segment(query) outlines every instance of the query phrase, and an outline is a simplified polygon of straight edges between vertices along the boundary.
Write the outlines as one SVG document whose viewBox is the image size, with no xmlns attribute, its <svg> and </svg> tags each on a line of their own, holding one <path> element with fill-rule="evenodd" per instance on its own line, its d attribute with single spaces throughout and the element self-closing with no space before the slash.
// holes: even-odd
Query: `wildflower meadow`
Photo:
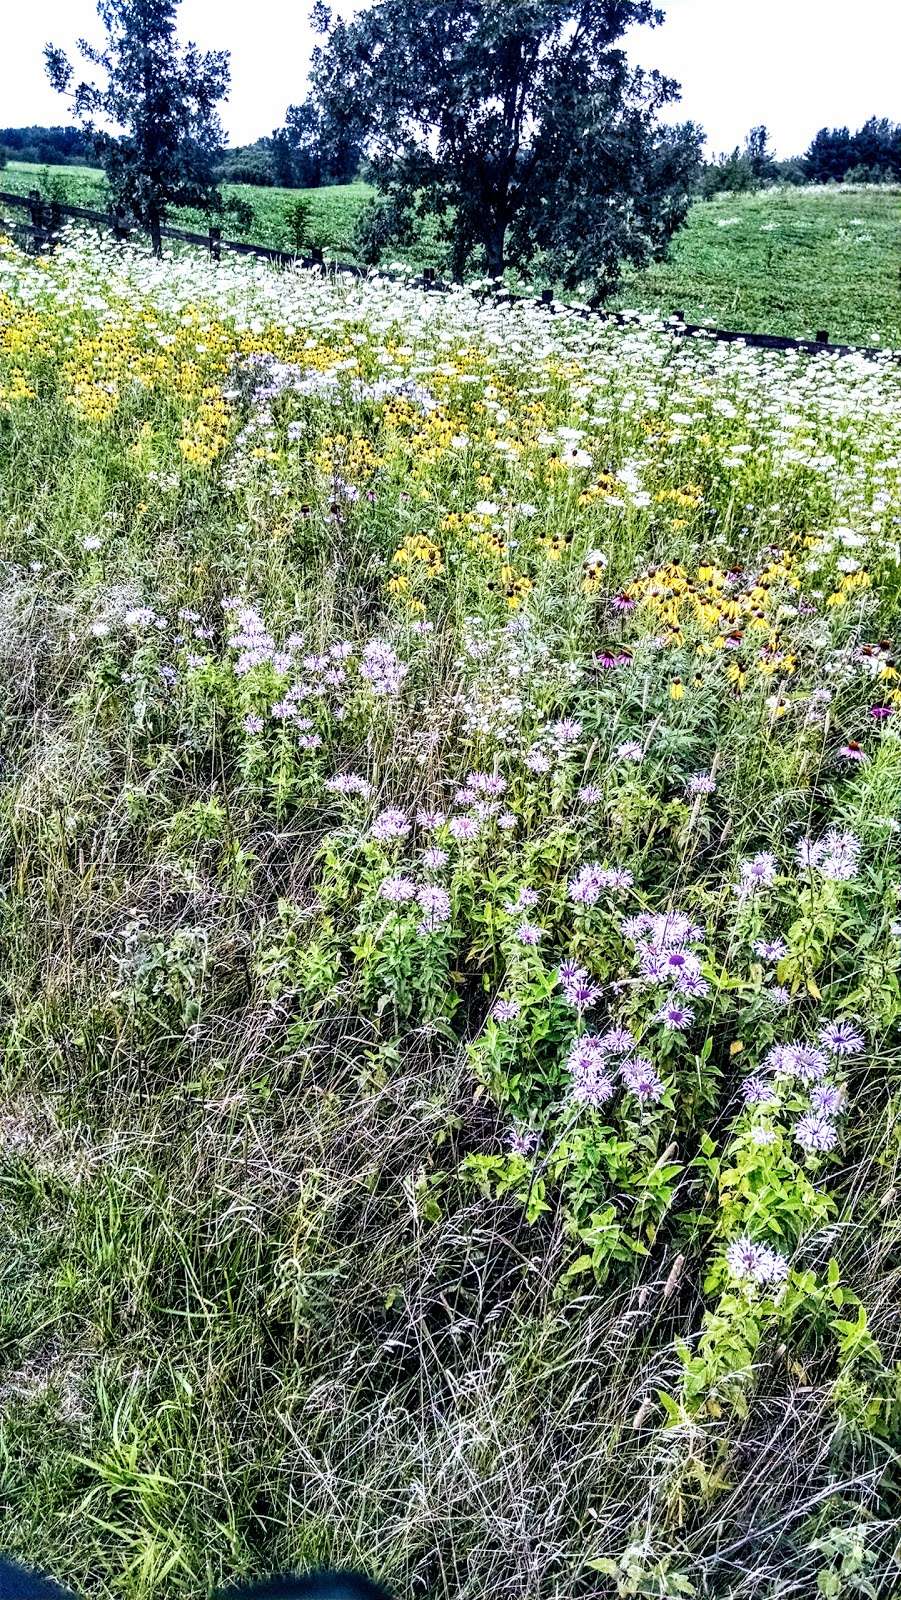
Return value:
<svg viewBox="0 0 901 1600">
<path fill-rule="evenodd" d="M 482 297 L 183 255 L 156 262 L 143 249 L 73 234 L 47 259 L 0 246 L 0 835 L 2 839 L 2 1488 L 7 1545 L 94 1597 L 187 1596 L 244 1573 L 321 1563 L 362 1566 L 403 1594 L 457 1596 L 876 1596 L 899 1593 L 901 1014 L 901 364 L 885 358 L 765 353 L 674 334 L 647 312 L 624 325 Z"/>
</svg>

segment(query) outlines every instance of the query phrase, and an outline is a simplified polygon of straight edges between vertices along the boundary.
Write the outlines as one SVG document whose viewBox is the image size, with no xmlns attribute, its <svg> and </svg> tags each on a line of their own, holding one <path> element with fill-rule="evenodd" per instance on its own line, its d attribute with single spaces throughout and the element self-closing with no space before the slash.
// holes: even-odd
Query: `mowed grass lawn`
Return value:
<svg viewBox="0 0 901 1600">
<path fill-rule="evenodd" d="M 779 188 L 752 195 L 730 195 L 695 205 L 666 262 L 627 276 L 614 305 L 669 314 L 682 310 L 689 321 L 808 338 L 825 329 L 834 341 L 901 347 L 901 191 L 896 187 L 851 187 L 845 188 Z M 285 248 L 291 244 L 286 211 L 300 193 L 311 201 L 310 239 L 335 259 L 354 261 L 353 235 L 356 218 L 374 191 L 360 183 L 305 192 L 227 184 L 226 192 L 251 204 L 256 220 L 246 236 L 259 243 Z M 13 163 L 1 174 L 0 188 L 23 193 L 50 180 L 58 182 L 71 202 L 88 205 L 104 204 L 104 180 L 99 170 L 68 167 L 43 168 Z M 434 243 L 425 237 L 411 265 L 440 265 Z M 187 211 L 178 218 L 186 224 L 203 220 Z"/>
</svg>

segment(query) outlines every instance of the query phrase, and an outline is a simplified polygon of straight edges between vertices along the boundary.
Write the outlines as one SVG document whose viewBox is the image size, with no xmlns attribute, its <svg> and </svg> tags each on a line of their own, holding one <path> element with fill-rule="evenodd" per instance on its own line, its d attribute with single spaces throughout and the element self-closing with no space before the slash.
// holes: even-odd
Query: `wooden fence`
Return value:
<svg viewBox="0 0 901 1600">
<path fill-rule="evenodd" d="M 67 218 L 94 223 L 111 231 L 116 239 L 127 240 L 133 231 L 148 231 L 120 212 L 104 212 L 45 200 L 35 189 L 27 196 L 0 191 L 0 203 L 29 211 L 31 222 L 16 226 L 30 237 L 35 250 L 50 248 Z M 858 355 L 869 359 L 901 361 L 901 351 L 829 342 L 828 330 L 820 330 L 813 341 L 786 336 L 718 329 L 686 323 L 683 312 L 677 310 L 669 320 L 670 332 L 680 336 L 704 338 L 717 342 L 738 343 L 761 349 L 835 355 Z M 278 265 L 326 269 L 323 250 L 312 247 L 309 257 L 267 246 L 223 240 L 220 227 L 210 227 L 207 234 L 166 226 L 161 228 L 162 237 L 207 249 L 212 259 L 219 261 L 223 251 L 270 261 Z M 547 309 L 551 315 L 559 311 L 585 318 L 598 316 L 622 326 L 634 325 L 633 314 L 585 307 L 558 305 L 551 290 L 544 290 L 538 299 L 499 289 L 482 290 L 499 304 L 515 304 L 528 300 Z M 439 280 L 434 268 L 427 268 L 411 281 L 428 290 L 443 291 L 449 287 Z M 347 263 L 328 262 L 328 272 L 359 277 L 366 276 L 366 269 Z"/>
</svg>

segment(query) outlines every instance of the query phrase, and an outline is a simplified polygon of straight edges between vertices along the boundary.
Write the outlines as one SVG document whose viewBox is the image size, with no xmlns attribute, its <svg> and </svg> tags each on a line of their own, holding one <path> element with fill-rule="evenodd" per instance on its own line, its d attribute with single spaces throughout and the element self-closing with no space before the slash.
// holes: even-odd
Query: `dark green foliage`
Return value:
<svg viewBox="0 0 901 1600">
<path fill-rule="evenodd" d="M 812 141 L 804 158 L 805 169 L 810 180 L 817 183 L 850 181 L 892 181 L 901 178 L 901 124 L 893 124 L 886 118 L 872 117 L 853 135 L 847 128 L 821 129 Z"/>
<path fill-rule="evenodd" d="M 706 165 L 701 176 L 699 187 L 702 197 L 708 199 L 719 193 L 730 192 L 752 192 L 779 177 L 778 167 L 769 145 L 769 134 L 765 125 L 758 125 L 750 130 L 743 149 L 737 145 L 731 154 L 722 153 Z"/>
<path fill-rule="evenodd" d="M 627 27 L 663 20 L 649 0 L 463 0 L 437 6 L 422 0 L 380 0 L 350 22 L 333 20 L 326 5 L 318 4 L 313 15 L 326 43 L 314 53 L 313 84 L 315 104 L 332 140 L 362 138 L 382 201 L 364 228 L 363 244 L 373 260 L 391 243 L 403 243 L 417 222 L 432 217 L 455 277 L 479 260 L 492 276 L 540 261 L 549 277 L 599 298 L 612 288 L 623 260 L 638 266 L 659 257 L 686 214 L 699 156 L 700 132 L 690 125 L 666 131 L 657 123 L 657 111 L 678 97 L 678 85 L 656 73 L 630 69 L 620 42 Z"/>
<path fill-rule="evenodd" d="M 223 143 L 216 107 L 229 87 L 228 52 L 201 52 L 195 45 L 179 46 L 176 37 L 176 16 L 179 0 L 98 0 L 98 13 L 107 35 L 102 50 L 80 41 L 81 56 L 105 75 L 105 85 L 82 81 L 73 89 L 74 69 L 61 49 L 48 45 L 44 53 L 51 84 L 62 93 L 72 91 L 73 108 L 104 169 L 114 203 L 149 228 L 156 254 L 161 254 L 161 228 L 170 206 L 189 205 L 216 216 L 223 210 L 213 166 Z"/>
<path fill-rule="evenodd" d="M 277 176 L 271 140 L 262 138 L 251 144 L 226 150 L 216 168 L 217 179 L 222 182 L 239 183 L 265 187 L 272 187 L 281 181 Z"/>
<path fill-rule="evenodd" d="M 81 129 L 73 126 L 59 127 L 36 126 L 0 128 L 0 149 L 4 149 L 9 159 L 40 164 L 64 164 L 83 165 L 88 163 L 93 153 L 90 142 Z"/>
<path fill-rule="evenodd" d="M 329 183 L 345 183 L 353 181 L 358 175 L 362 157 L 361 137 L 342 119 L 324 117 L 312 101 L 308 100 L 301 104 L 289 106 L 284 126 L 274 131 L 271 142 L 273 163 L 277 175 L 275 181 L 283 186 L 313 188 Z"/>
</svg>

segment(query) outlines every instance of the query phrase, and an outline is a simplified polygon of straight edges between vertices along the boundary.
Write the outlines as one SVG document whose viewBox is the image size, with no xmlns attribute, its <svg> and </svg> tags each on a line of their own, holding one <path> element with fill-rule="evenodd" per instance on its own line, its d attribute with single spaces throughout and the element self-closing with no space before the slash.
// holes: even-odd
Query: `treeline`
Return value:
<svg viewBox="0 0 901 1600">
<path fill-rule="evenodd" d="M 363 161 L 361 141 L 335 125 L 327 127 L 321 113 L 311 101 L 288 107 L 284 125 L 274 131 L 271 137 L 259 139 L 253 144 L 226 151 L 216 170 L 220 181 L 292 188 L 316 188 L 330 184 L 351 182 L 359 176 Z"/>
<path fill-rule="evenodd" d="M 26 127 L 12 127 L 0 128 L 0 157 L 44 165 L 70 164 L 77 165 L 91 164 L 92 148 L 89 138 L 79 127 L 61 126 L 48 127 L 33 125 Z"/>
<path fill-rule="evenodd" d="M 214 168 L 218 182 L 294 188 L 317 188 L 323 185 L 352 182 L 360 173 L 363 153 L 359 142 L 337 131 L 325 132 L 320 115 L 309 102 L 288 108 L 284 125 L 268 137 L 261 138 L 251 144 L 224 149 Z M 94 165 L 98 158 L 90 137 L 75 126 L 44 127 L 0 128 L 0 168 L 10 159 L 40 165 Z"/>
<path fill-rule="evenodd" d="M 705 199 L 718 193 L 750 191 L 773 183 L 818 184 L 852 182 L 887 183 L 901 181 L 901 124 L 893 124 L 889 119 L 872 117 L 853 134 L 847 127 L 834 129 L 824 128 L 817 133 L 804 155 L 778 162 L 770 147 L 768 130 L 763 124 L 751 129 L 745 143 L 705 164 L 699 179 L 699 191 Z"/>
</svg>

